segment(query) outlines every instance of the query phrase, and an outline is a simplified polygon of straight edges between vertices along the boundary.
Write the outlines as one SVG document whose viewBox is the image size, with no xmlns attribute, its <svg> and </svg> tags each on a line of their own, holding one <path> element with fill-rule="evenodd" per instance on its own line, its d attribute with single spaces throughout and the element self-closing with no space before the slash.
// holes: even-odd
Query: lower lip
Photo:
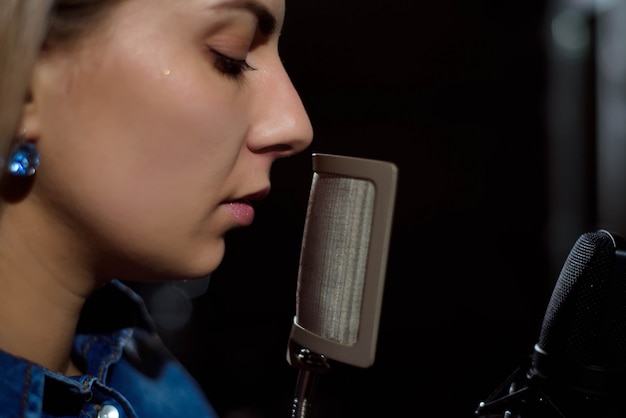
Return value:
<svg viewBox="0 0 626 418">
<path fill-rule="evenodd" d="M 232 202 L 228 204 L 229 210 L 235 219 L 243 226 L 247 226 L 253 223 L 255 213 L 254 209 L 251 205 L 241 202 Z"/>
</svg>

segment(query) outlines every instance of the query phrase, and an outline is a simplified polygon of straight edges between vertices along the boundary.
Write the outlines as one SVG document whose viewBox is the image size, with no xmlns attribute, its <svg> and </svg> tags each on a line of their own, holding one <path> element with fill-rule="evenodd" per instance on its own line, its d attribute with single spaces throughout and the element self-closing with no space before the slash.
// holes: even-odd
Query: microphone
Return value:
<svg viewBox="0 0 626 418">
<path fill-rule="evenodd" d="M 391 162 L 336 155 L 313 153 L 313 174 L 302 240 L 296 296 L 296 311 L 292 325 L 287 348 L 287 362 L 299 370 L 292 410 L 292 418 L 304 418 L 310 409 L 318 377 L 329 370 L 331 360 L 363 368 L 369 367 L 374 363 L 396 189 L 397 167 Z"/>
<path fill-rule="evenodd" d="M 481 402 L 475 414 L 481 417 L 530 418 L 573 417 L 614 418 L 626 416 L 620 405 L 626 389 L 626 244 L 624 238 L 614 233 L 602 229 L 595 232 L 585 233 L 579 237 L 565 262 L 551 296 L 542 324 L 538 340 L 527 363 L 515 370 L 485 401 Z"/>
</svg>

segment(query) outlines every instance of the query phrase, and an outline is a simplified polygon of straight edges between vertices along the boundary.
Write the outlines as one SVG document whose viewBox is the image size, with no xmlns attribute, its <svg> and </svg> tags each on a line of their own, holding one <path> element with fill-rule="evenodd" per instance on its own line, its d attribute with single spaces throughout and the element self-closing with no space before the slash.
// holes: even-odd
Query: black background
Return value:
<svg viewBox="0 0 626 418">
<path fill-rule="evenodd" d="M 545 2 L 524 0 L 441 0 L 429 2 L 410 0 L 319 0 L 287 2 L 287 16 L 281 40 L 281 55 L 314 125 L 315 140 L 304 154 L 274 164 L 272 196 L 258 208 L 255 225 L 228 235 L 225 261 L 213 275 L 207 293 L 195 299 L 192 320 L 183 330 L 163 332 L 164 338 L 202 384 L 222 418 L 289 418 L 297 372 L 284 359 L 294 309 L 300 243 L 311 177 L 311 152 L 322 152 L 393 161 L 399 168 L 399 180 L 376 362 L 367 370 L 336 364 L 320 381 L 311 418 L 392 417 L 472 417 L 476 406 L 532 351 L 555 278 L 548 275 L 546 248 L 546 95 Z"/>
</svg>

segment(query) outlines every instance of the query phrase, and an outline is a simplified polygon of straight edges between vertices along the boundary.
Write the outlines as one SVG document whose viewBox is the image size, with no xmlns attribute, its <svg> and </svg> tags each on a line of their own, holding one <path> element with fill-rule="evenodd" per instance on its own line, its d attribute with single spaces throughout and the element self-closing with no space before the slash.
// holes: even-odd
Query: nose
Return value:
<svg viewBox="0 0 626 418">
<path fill-rule="evenodd" d="M 252 125 L 249 132 L 248 147 L 255 152 L 269 152 L 276 158 L 285 157 L 296 154 L 304 150 L 311 144 L 313 137 L 313 130 L 310 120 L 300 97 L 280 60 L 277 56 L 273 64 L 264 68 L 260 68 L 255 71 L 260 78 L 253 98 Z"/>
</svg>

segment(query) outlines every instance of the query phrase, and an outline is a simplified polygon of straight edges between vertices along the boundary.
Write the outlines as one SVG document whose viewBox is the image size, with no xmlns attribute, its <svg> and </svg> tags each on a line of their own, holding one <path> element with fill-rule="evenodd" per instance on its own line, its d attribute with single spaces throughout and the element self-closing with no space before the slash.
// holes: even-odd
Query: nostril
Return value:
<svg viewBox="0 0 626 418">
<path fill-rule="evenodd" d="M 280 158 L 289 156 L 294 154 L 298 152 L 294 147 L 286 143 L 280 144 L 275 144 L 261 148 L 261 149 L 256 150 L 257 153 L 262 154 L 272 154 L 276 156 L 276 158 Z"/>
</svg>

